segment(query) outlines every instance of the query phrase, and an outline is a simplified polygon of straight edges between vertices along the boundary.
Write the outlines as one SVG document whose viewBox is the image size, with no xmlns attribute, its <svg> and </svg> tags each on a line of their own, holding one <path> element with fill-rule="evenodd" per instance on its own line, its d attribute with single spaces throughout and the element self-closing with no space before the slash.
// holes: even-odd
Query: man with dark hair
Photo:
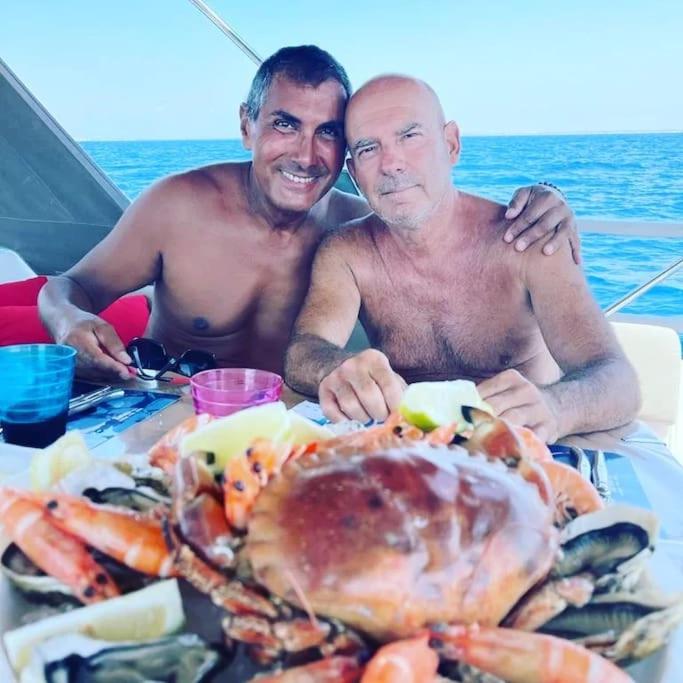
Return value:
<svg viewBox="0 0 683 683">
<path fill-rule="evenodd" d="M 246 102 L 239 108 L 243 145 L 253 153 L 251 162 L 214 164 L 168 177 L 154 184 L 129 207 L 109 235 L 64 275 L 51 278 L 40 294 L 40 316 L 56 341 L 77 347 L 79 373 L 96 378 L 129 377 L 129 357 L 113 328 L 97 315 L 119 296 L 148 284 L 155 284 L 152 312 L 146 335 L 164 343 L 171 355 L 193 347 L 214 353 L 220 365 L 264 368 L 281 372 L 288 338 L 308 287 L 312 259 L 323 235 L 343 223 L 367 214 L 369 209 L 361 198 L 332 189 L 343 165 L 345 149 L 343 126 L 350 85 L 344 69 L 327 53 L 314 46 L 284 48 L 265 61 L 257 71 Z M 527 243 L 540 237 L 553 239 L 551 231 L 573 225 L 573 215 L 562 199 L 547 188 L 537 187 L 518 190 L 512 211 Z"/>
<path fill-rule="evenodd" d="M 267 97 L 269 89 L 277 76 L 283 77 L 295 84 L 317 87 L 326 80 L 336 81 L 343 87 L 347 100 L 351 97 L 352 91 L 351 85 L 345 70 L 330 54 L 316 46 L 308 46 L 288 47 L 282 48 L 265 60 L 260 66 L 252 81 L 245 105 L 245 112 L 252 120 L 256 120 Z"/>
</svg>

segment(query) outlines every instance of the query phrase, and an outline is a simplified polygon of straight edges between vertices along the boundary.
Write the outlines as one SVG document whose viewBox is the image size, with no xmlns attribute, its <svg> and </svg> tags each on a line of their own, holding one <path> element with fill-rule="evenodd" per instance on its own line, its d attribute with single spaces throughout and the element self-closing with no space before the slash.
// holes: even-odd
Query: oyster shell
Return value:
<svg viewBox="0 0 683 683">
<path fill-rule="evenodd" d="M 10 543 L 0 557 L 0 567 L 8 580 L 31 600 L 37 600 L 53 605 L 58 605 L 67 602 L 72 602 L 75 606 L 81 603 L 74 596 L 70 588 L 56 579 L 42 572 L 15 544 Z"/>
<path fill-rule="evenodd" d="M 198 683 L 220 662 L 220 655 L 195 634 L 185 634 L 144 642 L 111 643 L 76 634 L 69 634 L 48 639 L 36 648 L 29 663 L 22 673 L 22 683 L 67 683 L 86 680 L 90 683 L 114 683 L 122 681 L 129 683 L 144 683 L 150 681 L 173 681 L 177 683 Z"/>
<path fill-rule="evenodd" d="M 151 489 L 145 489 L 114 487 L 110 487 L 99 490 L 93 487 L 88 487 L 83 491 L 83 495 L 90 499 L 94 503 L 111 505 L 115 506 L 128 508 L 140 512 L 145 512 L 157 508 L 161 505 L 170 506 L 170 499 L 160 495 L 155 491 Z"/>
<path fill-rule="evenodd" d="M 552 574 L 556 577 L 566 577 L 588 570 L 598 577 L 617 571 L 626 573 L 642 565 L 645 559 L 652 554 L 659 527 L 657 519 L 654 514 L 646 510 L 625 505 L 612 505 L 602 510 L 583 515 L 570 522 L 561 532 L 560 539 L 562 555 L 553 568 Z"/>
<path fill-rule="evenodd" d="M 0 568 L 10 582 L 20 590 L 30 601 L 45 603 L 55 606 L 59 606 L 65 603 L 73 603 L 74 607 L 82 604 L 74 597 L 70 588 L 56 579 L 42 572 L 20 549 L 16 544 L 10 543 L 0 557 Z M 144 575 L 127 567 L 107 556 L 95 550 L 90 550 L 96 560 L 106 568 L 123 593 L 127 593 L 140 588 L 153 582 L 155 578 Z"/>
</svg>

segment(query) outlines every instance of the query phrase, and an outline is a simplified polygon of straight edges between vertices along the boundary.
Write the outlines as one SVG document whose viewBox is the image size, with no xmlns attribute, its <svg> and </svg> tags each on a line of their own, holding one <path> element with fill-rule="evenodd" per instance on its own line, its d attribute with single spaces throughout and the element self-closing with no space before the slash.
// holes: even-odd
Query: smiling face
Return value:
<svg viewBox="0 0 683 683">
<path fill-rule="evenodd" d="M 375 79 L 364 86 L 351 98 L 346 115 L 346 133 L 351 155 L 348 163 L 349 169 L 375 213 L 389 225 L 409 229 L 416 229 L 436 208 L 451 186 L 450 171 L 459 154 L 459 139 L 457 126 L 453 122 L 445 123 L 440 104 L 432 90 L 421 81 L 399 76 L 388 76 Z"/>
<path fill-rule="evenodd" d="M 341 84 L 333 80 L 326 80 L 316 87 L 298 84 L 282 76 L 276 76 L 255 120 L 250 119 L 243 108 L 241 115 L 243 144 L 253 152 L 253 171 L 257 185 L 266 201 L 280 211 L 306 212 L 333 186 L 341 170 L 345 147 L 343 124 L 346 95 Z"/>
</svg>

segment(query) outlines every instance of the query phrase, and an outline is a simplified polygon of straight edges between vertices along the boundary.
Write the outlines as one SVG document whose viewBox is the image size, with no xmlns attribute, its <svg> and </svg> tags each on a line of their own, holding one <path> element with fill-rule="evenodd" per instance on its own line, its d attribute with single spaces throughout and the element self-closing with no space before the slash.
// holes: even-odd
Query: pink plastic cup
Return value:
<svg viewBox="0 0 683 683">
<path fill-rule="evenodd" d="M 191 379 L 191 392 L 196 413 L 208 413 L 217 417 L 228 415 L 245 408 L 277 401 L 282 393 L 283 381 L 282 377 L 274 373 L 256 369 L 232 368 L 219 368 L 196 373 Z"/>
</svg>

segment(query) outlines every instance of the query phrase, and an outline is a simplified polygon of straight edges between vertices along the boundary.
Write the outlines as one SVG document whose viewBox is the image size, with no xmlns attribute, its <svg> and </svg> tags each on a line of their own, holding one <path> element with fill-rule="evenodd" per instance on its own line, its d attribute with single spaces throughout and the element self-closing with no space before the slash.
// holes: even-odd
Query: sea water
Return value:
<svg viewBox="0 0 683 683">
<path fill-rule="evenodd" d="M 683 221 L 683 133 L 665 134 L 626 134 L 498 137 L 463 137 L 461 159 L 453 171 L 453 179 L 458 187 L 506 203 L 516 188 L 542 180 L 551 182 L 561 188 L 578 217 L 661 222 Z M 133 199 L 153 181 L 168 174 L 205 164 L 229 160 L 246 160 L 251 157 L 238 140 L 84 142 L 83 146 L 129 198 Z M 602 308 L 606 307 L 683 256 L 683 240 L 676 238 L 642 238 L 584 232 L 581 239 L 584 268 L 591 288 Z M 679 272 L 623 309 L 624 313 L 671 316 L 683 316 L 683 272 Z"/>
</svg>

